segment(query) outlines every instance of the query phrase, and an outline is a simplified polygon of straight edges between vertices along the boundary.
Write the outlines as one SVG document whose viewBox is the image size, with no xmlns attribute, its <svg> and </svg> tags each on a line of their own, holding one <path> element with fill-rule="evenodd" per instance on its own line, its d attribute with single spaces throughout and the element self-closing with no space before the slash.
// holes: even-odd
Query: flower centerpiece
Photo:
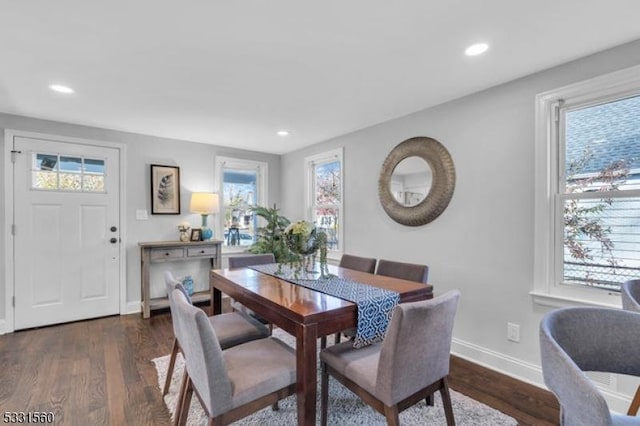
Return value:
<svg viewBox="0 0 640 426">
<path fill-rule="evenodd" d="M 322 277 L 326 272 L 326 235 L 322 232 L 318 232 L 316 228 L 311 223 L 301 220 L 290 224 L 285 228 L 284 233 L 286 244 L 289 249 L 294 255 L 291 266 L 295 273 L 298 274 L 304 269 L 305 272 L 311 273 L 318 272 L 314 270 L 316 253 L 320 250 L 320 264 Z"/>
</svg>

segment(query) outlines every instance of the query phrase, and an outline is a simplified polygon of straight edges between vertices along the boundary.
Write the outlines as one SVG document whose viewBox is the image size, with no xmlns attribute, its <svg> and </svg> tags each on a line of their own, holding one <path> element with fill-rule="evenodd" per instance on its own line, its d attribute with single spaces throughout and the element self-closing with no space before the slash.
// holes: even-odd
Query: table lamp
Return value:
<svg viewBox="0 0 640 426">
<path fill-rule="evenodd" d="M 190 212 L 201 214 L 202 218 L 201 233 L 203 240 L 210 240 L 213 236 L 213 231 L 207 224 L 208 215 L 218 213 L 219 211 L 219 203 L 218 194 L 212 193 L 196 192 L 191 194 L 190 207 Z"/>
</svg>

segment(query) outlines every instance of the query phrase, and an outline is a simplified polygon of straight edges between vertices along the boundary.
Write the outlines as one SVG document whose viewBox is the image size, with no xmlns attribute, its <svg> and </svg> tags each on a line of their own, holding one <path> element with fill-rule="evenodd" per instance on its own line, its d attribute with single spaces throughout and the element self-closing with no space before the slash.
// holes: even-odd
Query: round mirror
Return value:
<svg viewBox="0 0 640 426">
<path fill-rule="evenodd" d="M 432 174 L 431 168 L 427 162 L 421 158 L 416 156 L 412 156 L 404 159 L 394 168 L 391 178 L 390 185 L 390 189 L 396 201 L 405 206 L 415 206 L 425 199 L 431 188 Z"/>
<path fill-rule="evenodd" d="M 410 226 L 419 226 L 431 222 L 445 210 L 451 199 L 455 185 L 455 170 L 451 156 L 444 146 L 434 139 L 426 137 L 414 137 L 399 144 L 391 151 L 383 163 L 378 186 L 380 202 L 386 213 L 394 220 L 399 223 Z"/>
</svg>

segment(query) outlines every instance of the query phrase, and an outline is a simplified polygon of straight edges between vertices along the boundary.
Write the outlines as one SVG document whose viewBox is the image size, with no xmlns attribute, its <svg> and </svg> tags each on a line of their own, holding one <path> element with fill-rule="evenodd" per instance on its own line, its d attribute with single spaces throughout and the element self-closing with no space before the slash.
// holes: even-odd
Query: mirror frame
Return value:
<svg viewBox="0 0 640 426">
<path fill-rule="evenodd" d="M 429 137 L 413 137 L 398 144 L 389 154 L 383 162 L 378 184 L 379 199 L 384 211 L 395 221 L 406 226 L 419 226 L 429 223 L 437 218 L 447 207 L 453 195 L 456 177 L 454 164 L 452 158 L 446 148 L 438 141 Z M 432 184 L 427 196 L 417 205 L 408 207 L 403 205 L 396 200 L 391 192 L 390 185 L 393 172 L 396 166 L 403 160 L 413 156 L 420 157 L 428 163 L 432 170 Z"/>
</svg>

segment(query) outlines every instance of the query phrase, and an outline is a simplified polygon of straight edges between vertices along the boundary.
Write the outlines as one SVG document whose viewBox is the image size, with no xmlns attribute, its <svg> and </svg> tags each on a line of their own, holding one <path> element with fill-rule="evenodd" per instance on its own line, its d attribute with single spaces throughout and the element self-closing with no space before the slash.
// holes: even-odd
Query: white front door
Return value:
<svg viewBox="0 0 640 426">
<path fill-rule="evenodd" d="M 14 328 L 19 329 L 116 314 L 119 312 L 120 266 L 119 179 L 119 154 L 118 149 L 24 137 L 14 136 L 14 148 L 16 159 L 14 166 L 14 283 L 15 309 Z"/>
</svg>

